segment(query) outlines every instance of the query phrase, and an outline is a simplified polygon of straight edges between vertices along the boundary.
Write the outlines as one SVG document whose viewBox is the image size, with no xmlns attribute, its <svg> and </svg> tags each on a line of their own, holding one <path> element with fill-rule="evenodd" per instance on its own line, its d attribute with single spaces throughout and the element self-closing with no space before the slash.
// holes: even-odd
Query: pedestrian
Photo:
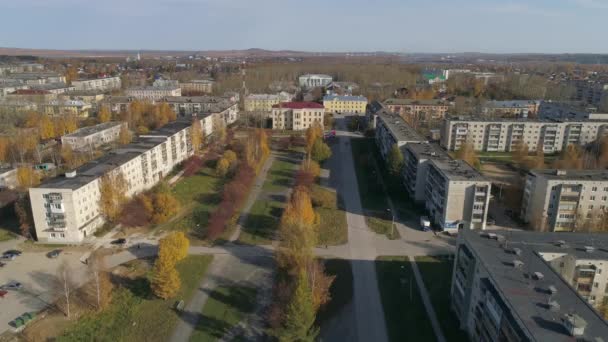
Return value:
<svg viewBox="0 0 608 342">
<path fill-rule="evenodd" d="M 138 243 L 137 245 L 137 249 L 140 249 L 140 244 Z"/>
</svg>

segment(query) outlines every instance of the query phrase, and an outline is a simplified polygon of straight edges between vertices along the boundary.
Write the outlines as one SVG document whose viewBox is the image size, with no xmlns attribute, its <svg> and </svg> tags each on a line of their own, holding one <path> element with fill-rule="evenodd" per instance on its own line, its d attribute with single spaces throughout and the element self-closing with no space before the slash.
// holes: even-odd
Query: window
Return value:
<svg viewBox="0 0 608 342">
<path fill-rule="evenodd" d="M 593 201 L 595 200 L 595 196 L 590 196 L 590 200 Z"/>
<path fill-rule="evenodd" d="M 592 191 L 594 192 L 597 191 L 597 187 L 592 187 Z"/>
</svg>

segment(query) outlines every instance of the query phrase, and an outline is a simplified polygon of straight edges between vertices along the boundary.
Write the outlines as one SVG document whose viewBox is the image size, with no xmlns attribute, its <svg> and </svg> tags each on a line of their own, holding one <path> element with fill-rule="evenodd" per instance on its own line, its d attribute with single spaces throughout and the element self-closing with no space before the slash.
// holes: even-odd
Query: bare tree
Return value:
<svg viewBox="0 0 608 342">
<path fill-rule="evenodd" d="M 85 286 L 84 293 L 88 300 L 88 301 L 93 302 L 97 309 L 100 310 L 106 306 L 110 301 L 111 297 L 112 285 L 109 274 L 106 268 L 104 260 L 102 255 L 95 253 L 89 258 L 89 266 L 90 282 Z"/>
<path fill-rule="evenodd" d="M 57 271 L 57 276 L 56 285 L 57 291 L 61 293 L 63 297 L 60 301 L 58 301 L 59 306 L 63 306 L 64 313 L 65 313 L 68 319 L 70 319 L 70 300 L 72 293 L 76 286 L 74 281 L 72 277 L 72 270 L 66 260 L 60 266 Z"/>
</svg>

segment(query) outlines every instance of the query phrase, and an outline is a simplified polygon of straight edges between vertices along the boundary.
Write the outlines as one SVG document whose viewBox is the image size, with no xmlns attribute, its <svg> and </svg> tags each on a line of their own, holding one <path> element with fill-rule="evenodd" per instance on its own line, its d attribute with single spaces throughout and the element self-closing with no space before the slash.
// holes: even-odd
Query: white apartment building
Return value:
<svg viewBox="0 0 608 342">
<path fill-rule="evenodd" d="M 466 332 L 471 341 L 503 341 L 508 342 L 531 341 L 603 341 L 608 334 L 608 322 L 593 308 L 607 291 L 606 285 L 608 253 L 602 248 L 594 248 L 590 243 L 590 236 L 584 234 L 566 233 L 546 233 L 519 231 L 501 231 L 489 232 L 462 231 L 458 235 L 450 292 L 450 307 L 459 323 L 459 327 Z M 608 243 L 608 239 L 601 234 L 593 239 L 596 245 L 602 246 Z M 598 293 L 598 297 L 592 300 L 593 293 Z"/>
<path fill-rule="evenodd" d="M 478 171 L 462 160 L 446 160 L 436 159 L 429 162 L 425 191 L 425 208 L 429 213 L 430 221 L 445 231 L 456 231 L 464 229 L 485 229 L 490 197 L 491 182 L 481 175 Z"/>
<path fill-rule="evenodd" d="M 131 97 L 142 100 L 154 101 L 158 101 L 166 97 L 171 96 L 181 96 L 181 88 L 177 87 L 151 87 L 147 86 L 145 87 L 138 87 L 130 88 L 125 90 L 125 95 Z"/>
<path fill-rule="evenodd" d="M 410 198 L 415 201 L 420 203 L 424 203 L 426 199 L 426 185 L 429 166 L 431 160 L 442 160 L 447 161 L 451 160 L 450 156 L 441 148 L 436 144 L 424 142 L 420 143 L 415 143 L 407 144 L 402 148 L 404 159 L 404 165 L 402 171 L 403 181 Z"/>
<path fill-rule="evenodd" d="M 300 76 L 298 80 L 300 87 L 304 88 L 327 87 L 334 80 L 331 76 L 323 74 L 307 74 Z"/>
<path fill-rule="evenodd" d="M 167 175 L 178 164 L 192 155 L 190 132 L 191 122 L 176 121 L 139 137 L 138 141 L 121 147 L 100 158 L 90 162 L 64 176 L 53 178 L 36 187 L 29 190 L 33 215 L 38 241 L 44 243 L 80 243 L 105 222 L 99 208 L 100 192 L 100 183 L 103 176 L 121 174 L 127 182 L 126 195 L 130 196 L 151 188 Z"/>
<path fill-rule="evenodd" d="M 4 79 L 9 79 L 16 80 L 23 83 L 30 85 L 38 84 L 55 83 L 66 83 L 66 76 L 53 72 L 22 72 L 20 73 L 12 73 L 8 75 L 3 76 Z"/>
<path fill-rule="evenodd" d="M 401 149 L 406 143 L 415 143 L 426 142 L 426 139 L 419 134 L 411 127 L 397 114 L 381 109 L 375 113 L 376 121 L 375 139 L 381 153 L 383 159 L 387 160 L 388 155 L 395 144 Z"/>
<path fill-rule="evenodd" d="M 324 113 L 325 113 L 324 107 L 320 104 L 312 102 L 284 102 L 272 106 L 272 129 L 293 130 L 305 130 L 311 126 L 316 122 L 323 128 Z"/>
<path fill-rule="evenodd" d="M 76 80 L 72 81 L 72 86 L 74 86 L 76 90 L 80 91 L 91 90 L 99 90 L 104 91 L 117 89 L 121 89 L 121 79 L 118 75 L 114 77 L 110 77 L 91 79 Z"/>
<path fill-rule="evenodd" d="M 541 101 L 527 100 L 506 100 L 504 101 L 486 101 L 482 106 L 482 112 L 484 117 L 503 118 L 509 117 L 510 118 L 526 118 L 537 113 L 540 105 Z"/>
<path fill-rule="evenodd" d="M 211 93 L 213 89 L 214 81 L 212 80 L 190 80 L 192 81 L 187 81 L 179 84 L 180 87 L 183 93 Z"/>
<path fill-rule="evenodd" d="M 59 95 L 70 91 L 74 91 L 76 87 L 72 86 L 69 86 L 65 83 L 44 83 L 46 84 L 34 85 L 30 86 L 30 89 L 47 91 L 51 93 Z"/>
<path fill-rule="evenodd" d="M 286 92 L 282 92 L 278 94 L 251 94 L 245 97 L 244 103 L 244 107 L 246 112 L 266 112 L 270 113 L 272 110 L 272 106 L 281 102 L 288 102 L 292 100 L 294 95 Z"/>
<path fill-rule="evenodd" d="M 102 145 L 117 141 L 122 128 L 128 125 L 124 122 L 107 122 L 96 125 L 82 128 L 61 137 L 61 141 L 62 145 L 70 145 L 75 150 L 92 150 Z"/>
<path fill-rule="evenodd" d="M 155 87 L 162 87 L 160 88 L 167 87 L 171 87 L 176 88 L 174 87 L 179 87 L 179 82 L 178 80 L 164 79 L 160 78 L 155 80 L 154 81 L 152 86 Z"/>
<path fill-rule="evenodd" d="M 13 189 L 17 187 L 18 185 L 17 173 L 17 169 L 15 168 L 10 167 L 6 168 L 4 167 L 0 167 L 0 189 L 8 188 L 9 189 Z"/>
<path fill-rule="evenodd" d="M 441 135 L 441 145 L 448 150 L 453 151 L 457 150 L 467 141 L 473 144 L 475 150 L 481 151 L 504 152 L 512 151 L 517 141 L 521 141 L 528 145 L 530 151 L 536 151 L 539 146 L 546 153 L 552 153 L 561 151 L 571 144 L 582 145 L 589 143 L 608 134 L 608 121 L 590 120 L 569 121 L 565 120 L 519 120 L 513 119 L 451 118 L 444 120 Z"/>
<path fill-rule="evenodd" d="M 3 97 L 14 92 L 18 90 L 25 90 L 30 88 L 30 86 L 20 82 L 16 82 L 12 81 L 14 82 L 0 82 L 0 97 Z"/>
<path fill-rule="evenodd" d="M 596 216 L 604 210 L 608 204 L 608 170 L 560 170 L 548 169 L 546 170 L 532 170 L 527 174 L 521 209 L 521 216 L 524 221 L 531 224 L 535 229 L 543 231 L 562 231 L 585 230 L 588 223 Z"/>
<path fill-rule="evenodd" d="M 128 111 L 131 104 L 136 99 L 132 97 L 128 96 L 106 96 L 99 104 L 99 106 L 108 108 L 112 113 L 116 114 Z"/>
</svg>

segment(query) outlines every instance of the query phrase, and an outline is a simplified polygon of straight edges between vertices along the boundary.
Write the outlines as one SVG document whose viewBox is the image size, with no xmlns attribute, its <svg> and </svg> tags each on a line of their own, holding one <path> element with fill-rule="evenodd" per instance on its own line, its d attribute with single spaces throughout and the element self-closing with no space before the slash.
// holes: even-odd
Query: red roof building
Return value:
<svg viewBox="0 0 608 342">
<path fill-rule="evenodd" d="M 283 103 L 273 105 L 272 108 L 296 109 L 320 109 L 325 107 L 321 104 L 314 102 L 281 102 Z"/>
<path fill-rule="evenodd" d="M 9 94 L 11 95 L 44 95 L 51 94 L 51 92 L 47 90 L 29 89 L 19 89 L 11 93 Z"/>
</svg>

